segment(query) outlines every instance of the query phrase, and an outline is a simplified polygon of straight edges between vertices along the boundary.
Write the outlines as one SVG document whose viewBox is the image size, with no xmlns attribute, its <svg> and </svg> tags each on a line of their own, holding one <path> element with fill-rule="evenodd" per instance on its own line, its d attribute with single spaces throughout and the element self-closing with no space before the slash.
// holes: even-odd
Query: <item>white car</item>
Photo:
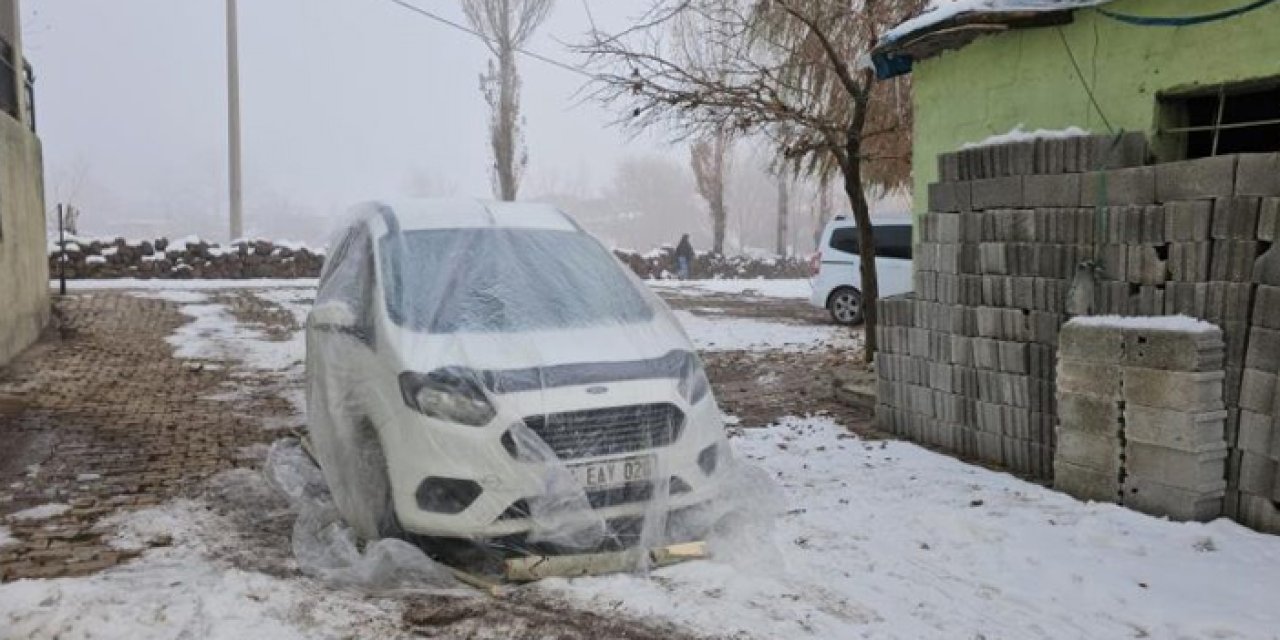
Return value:
<svg viewBox="0 0 1280 640">
<path fill-rule="evenodd" d="M 858 246 L 858 229 L 852 220 L 838 215 L 826 225 L 820 238 L 819 250 L 811 259 L 812 276 L 811 281 L 812 291 L 810 303 L 814 306 L 828 310 L 833 320 L 839 324 L 852 325 L 861 323 L 863 319 L 862 293 L 860 289 L 861 275 L 861 253 Z M 876 246 L 876 263 L 880 296 L 884 297 L 912 291 L 912 226 L 909 218 L 881 218 L 872 220 Z"/>
<path fill-rule="evenodd" d="M 666 305 L 599 243 L 564 214 L 547 205 L 425 200 L 363 205 L 331 244 L 307 327 L 308 414 L 315 453 L 340 511 L 364 539 L 406 534 L 474 540 L 531 536 L 558 544 L 571 523 L 596 520 L 608 525 L 702 504 L 714 496 L 729 455 L 721 415 L 695 349 Z"/>
</svg>

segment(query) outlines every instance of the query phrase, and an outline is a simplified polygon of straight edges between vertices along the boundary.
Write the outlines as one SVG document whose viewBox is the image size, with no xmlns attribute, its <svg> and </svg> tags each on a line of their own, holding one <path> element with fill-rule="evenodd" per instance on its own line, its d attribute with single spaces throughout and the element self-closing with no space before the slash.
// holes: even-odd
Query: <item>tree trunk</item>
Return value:
<svg viewBox="0 0 1280 640">
<path fill-rule="evenodd" d="M 497 196 L 501 201 L 514 201 L 517 195 L 518 185 L 516 173 L 517 153 L 516 133 L 518 113 L 518 96 L 519 84 L 514 51 L 503 46 L 499 60 L 499 87 L 498 106 L 491 132 L 498 191 Z"/>
<path fill-rule="evenodd" d="M 825 225 L 831 216 L 831 192 L 829 184 L 825 180 L 821 180 L 818 186 L 818 210 L 815 217 L 815 225 L 813 231 L 813 241 L 816 252 L 821 250 L 820 244 L 823 231 L 825 230 Z"/>
<path fill-rule="evenodd" d="M 779 174 L 778 179 L 777 226 L 776 253 L 782 257 L 787 257 L 789 205 L 788 180 L 786 174 Z"/>
<path fill-rule="evenodd" d="M 726 231 L 727 209 L 722 196 L 711 203 L 710 207 L 713 220 L 713 247 L 712 252 L 716 255 L 723 255 L 723 251 Z"/>
<path fill-rule="evenodd" d="M 864 322 L 865 362 L 873 362 L 877 349 L 876 329 L 878 325 L 877 303 L 879 296 L 877 271 L 875 262 L 876 248 L 869 208 L 862 185 L 861 148 L 861 133 L 865 120 L 865 101 L 856 101 L 854 114 L 846 133 L 844 157 L 840 163 L 845 191 L 850 203 L 854 220 L 858 230 L 862 302 Z"/>
</svg>

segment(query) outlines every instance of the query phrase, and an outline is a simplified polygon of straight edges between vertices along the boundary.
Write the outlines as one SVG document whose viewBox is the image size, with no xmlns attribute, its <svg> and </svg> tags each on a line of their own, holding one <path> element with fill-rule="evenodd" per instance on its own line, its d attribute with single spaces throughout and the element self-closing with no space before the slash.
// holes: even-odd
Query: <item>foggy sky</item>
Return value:
<svg viewBox="0 0 1280 640">
<path fill-rule="evenodd" d="M 319 241 L 350 203 L 406 193 L 414 186 L 490 198 L 486 122 L 488 110 L 477 87 L 488 56 L 483 43 L 382 0 L 240 0 L 241 99 L 247 233 Z M 81 231 L 138 235 L 196 232 L 220 241 L 226 237 L 226 104 L 223 0 L 23 0 L 25 53 L 35 69 L 38 132 L 43 141 L 48 205 L 70 199 L 82 207 Z M 531 166 L 521 196 L 556 190 L 594 188 L 610 178 L 616 162 L 627 153 L 667 153 L 683 159 L 686 152 L 669 150 L 661 134 L 633 140 L 608 124 L 614 115 L 580 97 L 583 77 L 522 57 L 523 105 Z M 561 42 L 576 41 L 590 26 L 581 0 L 560 0 L 529 48 L 571 64 L 579 63 Z M 613 28 L 644 4 L 637 1 L 591 0 L 591 11 L 601 28 Z M 462 22 L 456 1 L 415 0 L 421 6 Z"/>
</svg>

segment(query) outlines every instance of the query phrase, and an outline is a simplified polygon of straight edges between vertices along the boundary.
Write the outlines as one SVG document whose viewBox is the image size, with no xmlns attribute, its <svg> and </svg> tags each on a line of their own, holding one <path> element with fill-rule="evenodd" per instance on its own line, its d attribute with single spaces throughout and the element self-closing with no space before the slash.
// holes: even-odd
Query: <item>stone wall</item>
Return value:
<svg viewBox="0 0 1280 640">
<path fill-rule="evenodd" d="M 198 240 L 144 240 L 73 238 L 67 242 L 66 272 L 68 278 L 159 278 L 163 279 L 214 278 L 226 279 L 318 277 L 323 261 L 323 253 L 290 243 L 275 243 L 263 240 L 237 242 L 227 247 Z M 754 258 L 743 256 L 720 256 L 705 253 L 697 255 L 691 266 L 691 278 L 801 278 L 810 275 L 807 262 L 792 258 Z M 644 279 L 673 277 L 675 270 L 674 249 L 666 247 L 645 254 L 615 249 L 615 256 Z M 59 271 L 59 249 L 56 242 L 49 246 L 48 269 L 55 279 Z"/>
<path fill-rule="evenodd" d="M 1263 463 L 1258 450 L 1271 443 L 1275 389 L 1274 368 L 1264 377 L 1261 367 L 1280 362 L 1280 341 L 1259 332 L 1257 347 L 1250 343 L 1252 318 L 1280 318 L 1280 274 L 1280 249 L 1271 250 L 1280 216 L 1280 154 L 1227 156 L 1151 165 L 1144 137 L 1128 134 L 1117 141 L 1103 136 L 1031 141 L 972 149 L 939 156 L 941 182 L 929 185 L 928 212 L 920 220 L 914 295 L 883 300 L 879 360 L 879 419 L 884 429 L 1045 480 L 1051 479 L 1057 442 L 1056 357 L 1060 328 L 1072 313 L 1135 316 L 1183 314 L 1221 326 L 1225 343 L 1224 396 L 1228 445 L 1226 513 L 1254 527 L 1280 531 L 1279 492 L 1259 493 L 1275 472 L 1275 455 Z M 1240 443 L 1241 408 L 1251 407 L 1251 429 L 1255 458 Z M 1248 379 L 1263 397 L 1242 402 L 1241 391 L 1250 352 L 1258 367 Z M 1242 485 L 1244 471 L 1257 475 Z"/>
<path fill-rule="evenodd" d="M 0 114 L 0 365 L 6 363 L 15 355 L 36 340 L 49 317 L 48 278 L 43 252 L 45 231 L 44 222 L 43 178 L 40 141 L 33 132 L 6 114 Z"/>
</svg>

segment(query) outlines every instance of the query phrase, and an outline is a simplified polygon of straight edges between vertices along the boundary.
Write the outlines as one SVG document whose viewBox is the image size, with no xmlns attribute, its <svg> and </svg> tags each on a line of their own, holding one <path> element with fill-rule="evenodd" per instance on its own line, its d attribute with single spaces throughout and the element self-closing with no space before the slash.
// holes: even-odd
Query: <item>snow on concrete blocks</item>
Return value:
<svg viewBox="0 0 1280 640">
<path fill-rule="evenodd" d="M 1148 513 L 1186 520 L 1210 519 L 1221 514 L 1225 487 L 1227 450 L 1225 423 L 1228 412 L 1223 409 L 1224 345 L 1220 330 L 1207 323 L 1184 317 L 1125 318 L 1117 317 L 1087 317 L 1070 321 L 1062 328 L 1059 349 L 1059 420 L 1055 486 L 1084 499 L 1110 499 Z"/>
</svg>

